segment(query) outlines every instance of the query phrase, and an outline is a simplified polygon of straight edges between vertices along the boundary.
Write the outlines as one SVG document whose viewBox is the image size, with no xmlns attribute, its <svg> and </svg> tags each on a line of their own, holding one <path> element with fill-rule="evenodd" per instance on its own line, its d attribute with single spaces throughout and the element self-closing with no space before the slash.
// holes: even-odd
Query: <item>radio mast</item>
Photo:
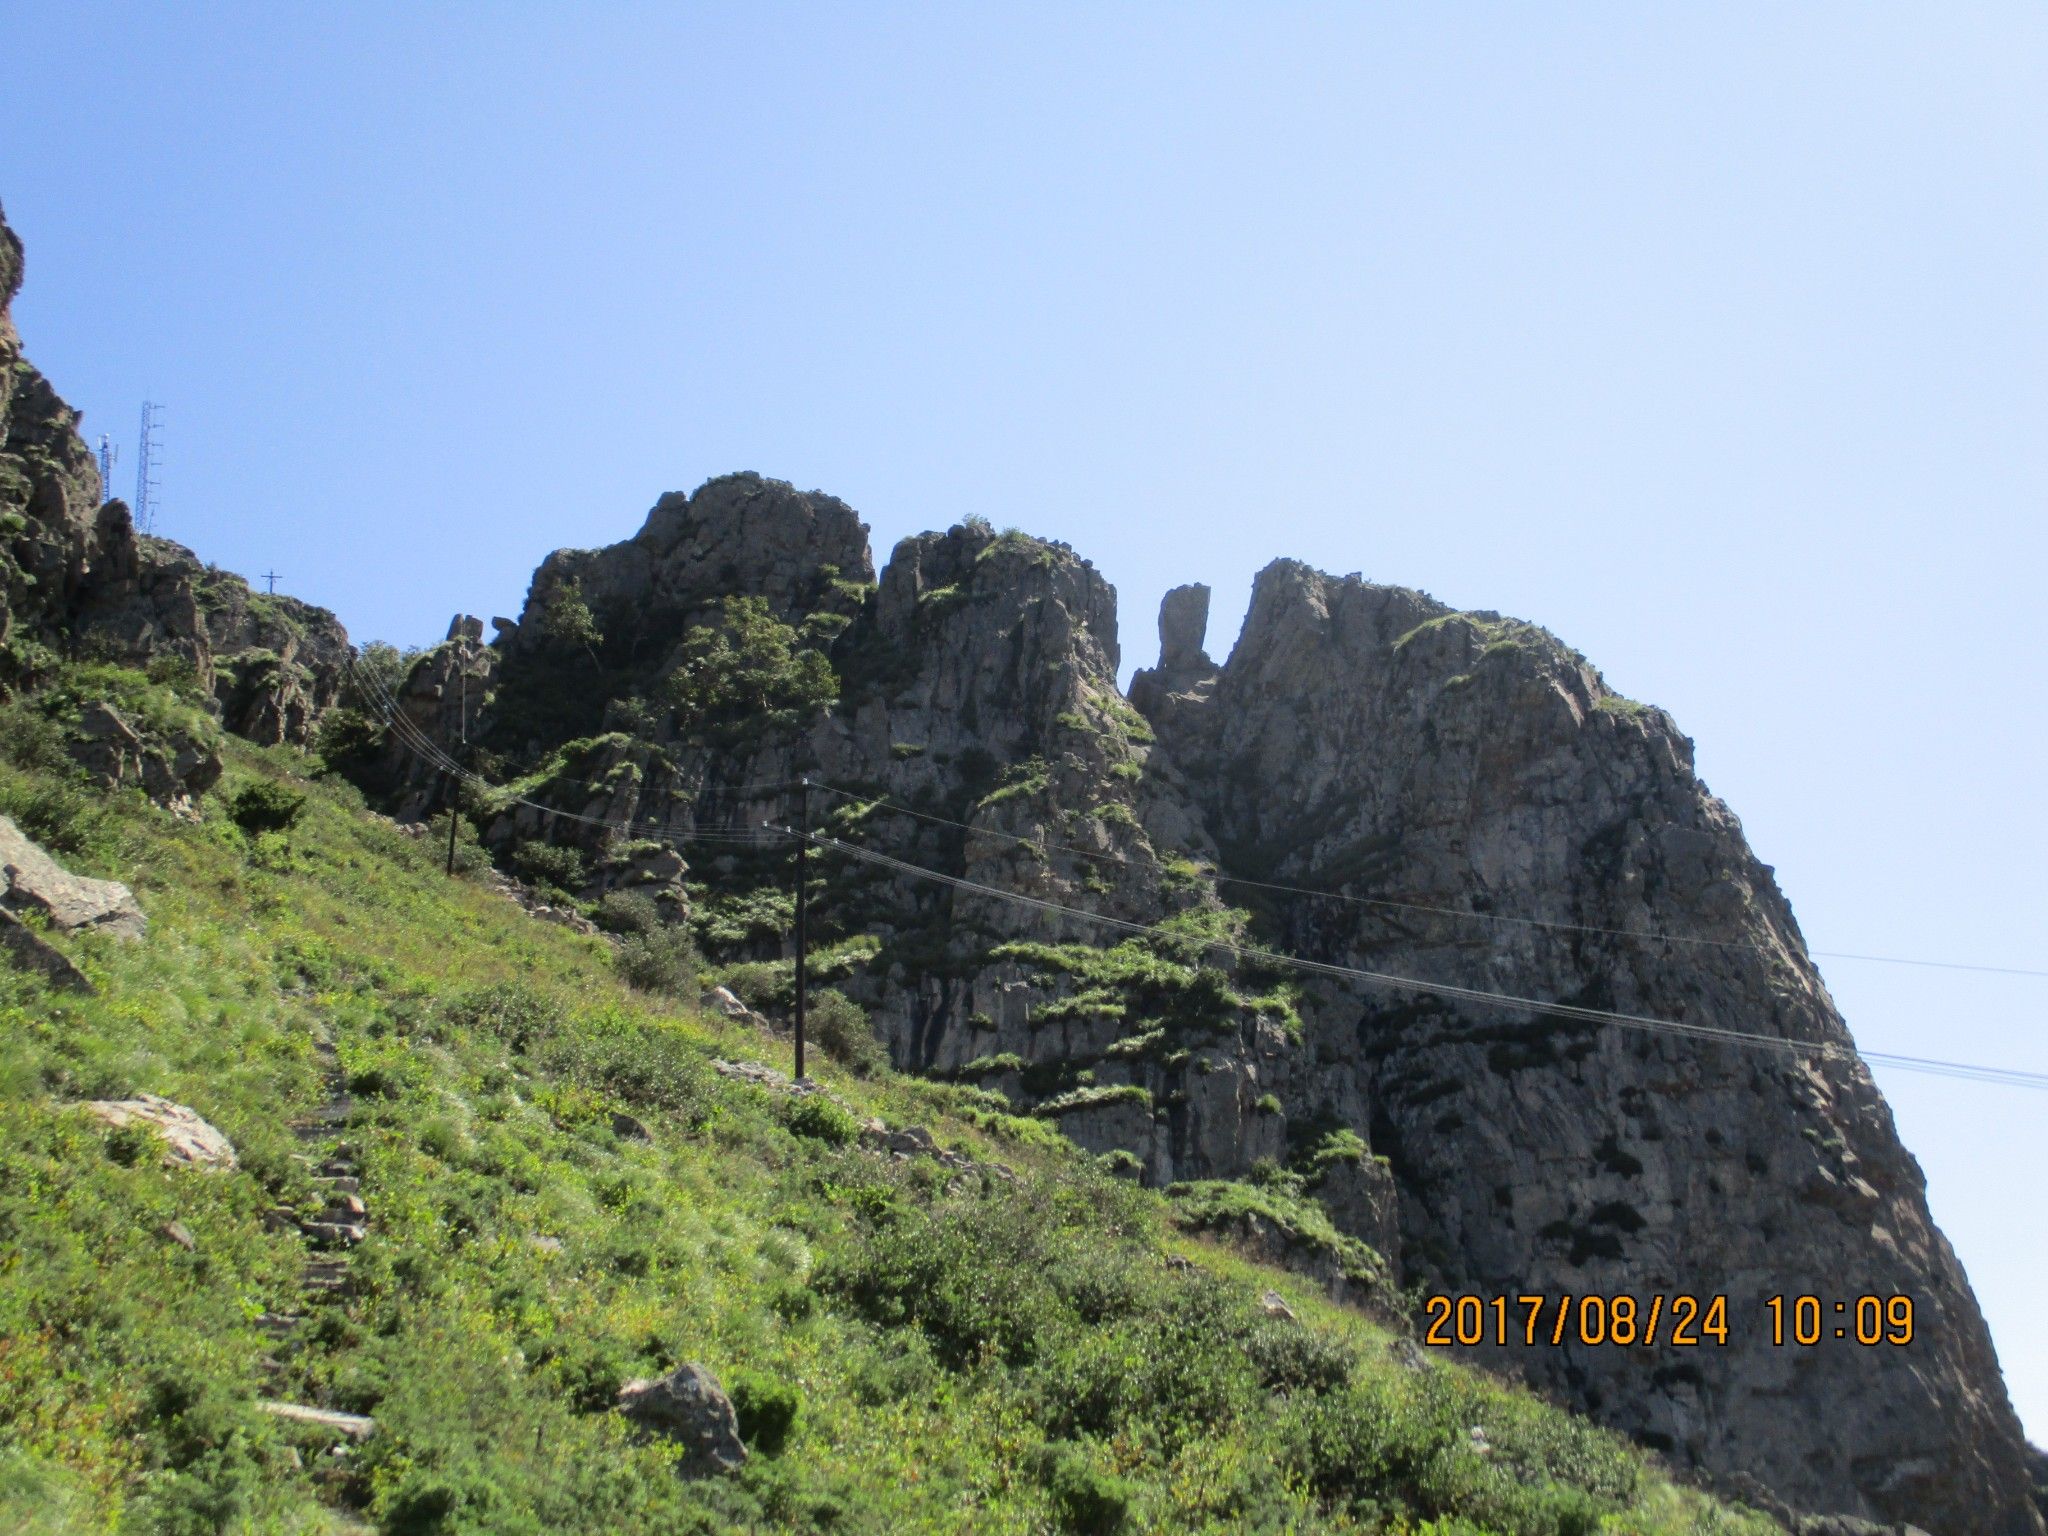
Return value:
<svg viewBox="0 0 2048 1536">
<path fill-rule="evenodd" d="M 160 466 L 161 444 L 158 438 L 160 403 L 145 401 L 142 406 L 138 450 L 138 461 L 133 520 L 137 530 L 146 535 L 153 534 L 160 483 L 156 477 Z"/>
</svg>

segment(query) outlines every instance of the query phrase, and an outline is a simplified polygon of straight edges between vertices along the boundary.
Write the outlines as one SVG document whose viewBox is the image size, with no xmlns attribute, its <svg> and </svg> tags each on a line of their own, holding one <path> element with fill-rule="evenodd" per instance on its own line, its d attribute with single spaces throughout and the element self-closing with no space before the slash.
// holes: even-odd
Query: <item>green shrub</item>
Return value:
<svg viewBox="0 0 2048 1536">
<path fill-rule="evenodd" d="M 616 951 L 615 963 L 622 978 L 639 991 L 681 998 L 694 997 L 699 960 L 684 929 L 659 925 L 651 929 L 630 934 Z"/>
<path fill-rule="evenodd" d="M 519 844 L 510 859 L 514 869 L 524 878 L 536 885 L 571 892 L 581 887 L 586 879 L 584 854 L 577 848 L 536 839 Z"/>
<path fill-rule="evenodd" d="M 581 593 L 580 580 L 572 580 L 561 585 L 552 593 L 543 610 L 542 629 L 548 638 L 558 644 L 582 648 L 597 665 L 596 648 L 605 642 L 592 610 Z"/>
<path fill-rule="evenodd" d="M 495 1037 L 516 1051 L 525 1051 L 561 1032 L 568 1021 L 561 1003 L 523 983 L 515 981 L 492 984 L 458 993 L 444 1004 L 442 1014 L 453 1025 Z"/>
<path fill-rule="evenodd" d="M 368 780 L 384 756 L 386 741 L 383 725 L 361 710 L 344 705 L 330 709 L 321 716 L 313 737 L 313 748 L 319 759 L 321 771 L 344 774 L 354 779 Z"/>
<path fill-rule="evenodd" d="M 807 997 L 807 1037 L 834 1059 L 851 1068 L 859 1075 L 871 1075 L 885 1064 L 885 1053 L 873 1033 L 867 1013 L 837 989 L 811 989 Z"/>
<path fill-rule="evenodd" d="M 237 826 L 251 836 L 269 832 L 281 833 L 290 830 L 298 821 L 305 807 L 307 797 L 273 781 L 259 780 L 239 788 L 230 801 L 230 816 Z"/>
<path fill-rule="evenodd" d="M 1080 1536 L 1111 1536 L 1125 1527 L 1132 1496 L 1130 1484 L 1097 1468 L 1086 1450 L 1077 1444 L 1054 1442 L 1044 1447 L 1039 1458 L 1039 1473 L 1046 1487 L 1048 1499 L 1062 1530 Z"/>
<path fill-rule="evenodd" d="M 804 635 L 772 614 L 765 597 L 737 596 L 725 598 L 718 627 L 696 626 L 685 636 L 680 663 L 663 682 L 664 697 L 683 728 L 770 723 L 792 723 L 818 713 L 838 698 L 839 682 L 823 652 L 807 647 Z"/>
<path fill-rule="evenodd" d="M 604 895 L 593 914 L 593 919 L 600 928 L 610 933 L 622 935 L 650 934 L 662 926 L 660 911 L 653 899 L 641 892 L 614 889 Z"/>
<path fill-rule="evenodd" d="M 860 1123 L 851 1113 L 825 1094 L 814 1092 L 795 1096 L 789 1103 L 785 1113 L 785 1124 L 796 1134 L 814 1138 L 833 1146 L 850 1145 L 859 1135 Z"/>
<path fill-rule="evenodd" d="M 740 1435 L 747 1445 L 765 1455 L 774 1456 L 781 1452 L 800 1414 L 802 1399 L 799 1389 L 787 1380 L 747 1369 L 730 1374 L 726 1384 L 737 1418 Z"/>
</svg>

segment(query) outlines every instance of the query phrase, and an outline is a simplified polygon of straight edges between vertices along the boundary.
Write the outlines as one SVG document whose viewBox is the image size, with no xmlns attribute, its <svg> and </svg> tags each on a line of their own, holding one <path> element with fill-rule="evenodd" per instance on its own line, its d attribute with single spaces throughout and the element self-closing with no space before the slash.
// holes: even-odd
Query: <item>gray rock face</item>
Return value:
<svg viewBox="0 0 2048 1536">
<path fill-rule="evenodd" d="M 743 1465 L 748 1455 L 739 1435 L 735 1409 L 714 1376 L 701 1365 L 686 1362 L 664 1377 L 631 1381 L 618 1392 L 619 1411 L 641 1426 L 678 1443 L 685 1453 L 678 1472 L 688 1478 L 733 1472 Z"/>
<path fill-rule="evenodd" d="M 287 596 L 253 593 L 244 579 L 203 564 L 191 551 L 168 540 L 136 536 L 127 530 L 126 510 L 115 502 L 102 520 L 116 531 L 97 569 L 80 593 L 68 628 L 134 664 L 167 657 L 184 661 L 226 728 L 259 744 L 306 743 L 319 716 L 341 699 L 346 684 L 348 637 L 334 614 Z"/>
<path fill-rule="evenodd" d="M 138 536 L 123 503 L 104 500 L 95 459 L 78 432 L 79 416 L 23 356 L 9 309 L 23 277 L 20 241 L 0 217 L 0 646 L 31 640 L 66 652 L 88 643 L 94 653 L 138 665 L 158 658 L 183 661 L 228 728 L 261 743 L 305 742 L 318 715 L 339 700 L 348 638 L 332 614 L 287 597 L 253 594 L 242 579 L 203 565 L 190 551 L 168 541 Z M 0 672 L 35 666 L 18 653 L 0 657 Z"/>
<path fill-rule="evenodd" d="M 1280 1089 L 1292 1112 L 1326 1113 L 1359 1127 L 1392 1163 L 1409 1276 L 1439 1292 L 1728 1296 L 1729 1343 L 1689 1354 L 1575 1346 L 1487 1351 L 1500 1364 L 1708 1472 L 1749 1471 L 1795 1508 L 1920 1524 L 1937 1533 L 2033 1532 L 2018 1431 L 1970 1287 L 1927 1211 L 1922 1177 L 1863 1067 L 1588 1025 L 1404 990 L 1327 990 L 1310 1011 L 1303 1055 L 1316 1063 Z M 1284 949 L 1341 964 L 1528 997 L 1843 1045 L 1850 1040 L 1769 871 L 1750 853 L 1734 815 L 1694 777 L 1691 747 L 1664 713 L 1615 698 L 1585 660 L 1534 628 L 1282 561 L 1260 575 L 1244 633 L 1206 698 L 1162 687 L 1147 696 L 1162 744 L 1180 765 L 1229 875 L 1350 894 L 1352 900 L 1265 894 Z M 1830 1338 L 1812 1349 L 1773 1346 L 1763 1298 L 1782 1294 L 1841 1299 L 1911 1295 L 1918 1325 L 1911 1346 L 1873 1349 Z M 1626 937 L 1635 932 L 1682 935 L 1683 944 Z M 1489 922 L 1492 912 L 1561 926 Z"/>
<path fill-rule="evenodd" d="M 659 503 L 639 537 L 617 547 L 551 556 L 503 646 L 482 736 L 515 770 L 549 762 L 551 779 L 486 835 L 499 849 L 533 836 L 582 846 L 598 866 L 617 838 L 734 831 L 795 818 L 794 780 L 809 777 L 811 822 L 849 845 L 950 876 L 944 885 L 835 851 L 823 855 L 813 932 L 878 940 L 880 955 L 834 980 L 865 1007 L 899 1067 L 976 1080 L 1046 1114 L 1090 1151 L 1133 1153 L 1149 1182 L 1244 1176 L 1264 1159 L 1303 1167 L 1327 1127 L 1355 1130 L 1370 1154 L 1315 1160 L 1306 1191 L 1409 1281 L 1446 1291 L 1729 1296 L 1729 1343 L 1686 1353 L 1598 1347 L 1497 1351 L 1493 1360 L 1709 1475 L 1747 1469 L 1795 1508 L 1962 1531 L 2034 1536 L 2018 1437 L 1981 1319 L 1868 1074 L 1850 1067 L 1321 980 L 1269 994 L 1277 980 L 1193 940 L 1170 986 L 1090 962 L 1120 935 L 997 892 L 1194 934 L 1227 932 L 1226 904 L 1255 909 L 1261 942 L 1307 957 L 1437 982 L 1843 1045 L 1849 1040 L 1770 875 L 1693 772 L 1690 747 L 1663 713 L 1614 698 L 1585 660 L 1534 628 L 1284 562 L 1261 575 L 1245 630 L 1224 667 L 1204 652 L 1205 593 L 1177 591 L 1161 616 L 1163 662 L 1120 695 L 1113 590 L 1069 549 L 972 524 L 903 541 L 872 588 L 863 527 L 844 504 L 744 475 Z M 705 732 L 668 717 L 658 691 L 688 632 L 734 594 L 755 596 L 825 651 L 841 685 L 831 708 Z M 1772 1347 L 1767 1295 L 1882 1296 L 1911 1294 L 1920 1330 L 1911 1347 Z M 692 848 L 692 877 L 739 900 L 787 890 L 786 852 Z M 546 638 L 548 596 L 572 579 L 604 638 L 593 652 Z M 717 957 L 778 959 L 787 937 L 771 930 Z M 1349 899 L 1299 897 L 1234 880 L 1343 892 Z M 1644 943 L 1628 931 L 1674 932 L 1698 943 Z"/>
<path fill-rule="evenodd" d="M 70 739 L 70 754 L 101 786 L 115 790 L 138 785 L 153 802 L 180 815 L 194 816 L 196 800 L 218 780 L 224 768 L 209 730 L 206 736 L 181 730 L 165 736 L 128 717 L 104 701 L 85 706 Z"/>
<path fill-rule="evenodd" d="M 100 520 L 101 490 L 96 464 L 77 431 L 78 416 L 23 356 L 10 305 L 23 280 L 24 264 L 21 242 L 0 215 L 0 643 L 46 638 L 102 558 L 116 531 Z"/>
<path fill-rule="evenodd" d="M 1162 602 L 1159 623 L 1161 648 L 1160 667 L 1167 672 L 1180 673 L 1207 669 L 1213 665 L 1204 649 L 1211 594 L 1207 585 L 1193 584 L 1172 589 Z"/>
<path fill-rule="evenodd" d="M 75 875 L 65 870 L 9 818 L 0 815 L 0 904 L 17 913 L 40 912 L 54 928 L 66 932 L 87 931 L 106 932 L 125 939 L 141 938 L 146 931 L 147 919 L 126 884 Z"/>
</svg>

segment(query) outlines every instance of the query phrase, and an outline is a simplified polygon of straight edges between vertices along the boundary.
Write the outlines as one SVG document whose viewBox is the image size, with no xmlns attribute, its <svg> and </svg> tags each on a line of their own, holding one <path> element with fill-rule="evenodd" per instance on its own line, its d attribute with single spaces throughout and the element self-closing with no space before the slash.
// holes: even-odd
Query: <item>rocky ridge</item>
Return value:
<svg viewBox="0 0 2048 1536">
<path fill-rule="evenodd" d="M 1752 1474 L 1792 1507 L 1957 1531 L 2034 1532 L 2020 1438 L 1969 1286 L 1927 1213 L 1921 1179 L 1866 1071 L 1403 993 L 1398 996 L 1263 971 L 1220 948 L 1239 936 L 1319 960 L 1512 994 L 1834 1043 L 1849 1041 L 1770 873 L 1693 772 L 1690 745 L 1663 712 L 1613 696 L 1586 660 L 1533 626 L 1282 561 L 1261 574 L 1243 635 L 1223 665 L 1205 652 L 1207 592 L 1181 588 L 1161 609 L 1161 661 L 1120 692 L 1114 591 L 1072 550 L 973 523 L 903 541 L 875 580 L 857 517 L 840 502 L 747 474 L 662 500 L 633 541 L 550 557 L 490 661 L 489 701 L 472 725 L 485 758 L 542 804 L 484 813 L 483 836 L 502 853 L 533 839 L 574 842 L 601 862 L 607 821 L 684 848 L 697 907 L 708 913 L 787 888 L 787 853 L 690 849 L 690 836 L 795 819 L 795 781 L 806 778 L 813 821 L 852 845 L 969 883 L 949 886 L 830 854 L 814 896 L 824 940 L 870 943 L 843 979 L 902 1068 L 977 1080 L 1157 1183 L 1246 1178 L 1286 1165 L 1344 1234 L 1373 1244 L 1409 1285 L 1482 1294 L 1727 1294 L 1734 1323 L 1727 1347 L 1684 1359 L 1607 1347 L 1489 1351 L 1511 1369 L 1704 1473 Z M 839 690 L 829 705 L 719 724 L 666 709 L 664 687 L 731 596 L 751 596 L 831 663 Z M 1907 1353 L 1770 1345 L 1762 1297 L 1842 1290 L 1915 1297 L 1921 1334 Z M 993 892 L 1167 928 L 1176 937 L 1139 941 Z M 549 602 L 573 583 L 597 639 L 551 636 Z M 784 930 L 771 926 L 727 956 L 786 961 Z M 1367 898 L 1290 897 L 1244 880 Z M 1634 929 L 1705 942 L 1644 943 Z"/>
<path fill-rule="evenodd" d="M 1220 667 L 1205 653 L 1206 592 L 1182 588 L 1162 610 L 1160 665 L 1120 692 L 1114 590 L 1072 550 L 974 522 L 903 541 L 877 577 L 858 516 L 837 499 L 743 474 L 660 500 L 633 541 L 552 556 L 490 647 L 472 620 L 411 665 L 397 692 L 413 725 L 519 796 L 459 801 L 494 854 L 576 849 L 593 895 L 673 841 L 690 852 L 691 921 L 716 959 L 786 967 L 786 849 L 688 841 L 807 816 L 837 838 L 961 883 L 828 854 L 814 890 L 823 968 L 863 1007 L 900 1067 L 979 1081 L 1155 1182 L 1280 1179 L 1420 1285 L 1490 1293 L 1728 1293 L 1729 1346 L 1686 1356 L 1611 1348 L 1504 1352 L 1498 1361 L 1704 1473 L 1754 1476 L 1790 1506 L 1955 1532 L 2038 1533 L 2022 1445 L 1980 1315 L 1866 1072 L 1445 1000 L 1312 983 L 1237 957 L 1240 937 L 1313 958 L 1509 993 L 1841 1043 L 1848 1039 L 1780 895 L 1667 716 L 1613 696 L 1585 660 L 1535 628 L 1283 561 L 1262 574 L 1243 636 Z M 323 611 L 260 597 L 176 547 L 136 537 L 119 502 L 105 502 L 72 413 L 29 364 L 0 308 L 0 638 L 10 681 L 34 680 L 41 647 L 185 667 L 225 724 L 261 740 L 301 742 L 344 695 L 346 636 Z M 1921 1330 L 1908 1350 L 1774 1349 L 1763 1342 L 1763 1294 L 1912 1294 Z M 381 780 L 415 816 L 446 802 L 446 782 L 403 742 L 381 743 Z M 1164 930 L 1132 939 L 1006 894 Z M 0 298 L 20 286 L 20 245 L 0 223 Z M 1263 891 L 1246 880 L 1342 893 L 1344 900 Z M 1417 908 L 1572 925 L 1489 924 Z M 1644 944 L 1635 929 L 1708 942 Z"/>
<path fill-rule="evenodd" d="M 138 535 L 123 502 L 105 499 L 95 459 L 78 431 L 79 416 L 24 356 L 10 309 L 25 273 L 21 242 L 0 215 L 0 685 L 34 681 L 57 653 L 135 665 L 152 662 L 184 669 L 225 727 L 258 742 L 306 744 L 316 718 L 340 699 L 345 683 L 348 638 L 333 614 L 290 598 L 253 593 L 244 579 L 215 569 L 175 542 Z"/>
<path fill-rule="evenodd" d="M 1690 1465 L 1750 1473 L 1790 1504 L 1954 1531 L 2029 1531 L 2020 1437 L 1969 1285 L 1926 1209 L 1923 1179 L 1861 1064 L 1703 1044 L 1434 998 L 1356 993 L 1315 1006 L 1289 1109 L 1344 1118 L 1392 1161 L 1410 1276 L 1441 1292 L 1729 1296 L 1729 1344 L 1683 1365 L 1645 1351 L 1578 1347 L 1497 1351 L 1503 1364 Z M 1500 992 L 1844 1046 L 1851 1041 L 1769 870 L 1751 854 L 1735 816 L 1694 776 L 1691 746 L 1664 712 L 1615 697 L 1585 659 L 1534 627 L 1282 561 L 1260 574 L 1243 634 L 1220 668 L 1184 627 L 1195 604 L 1176 593 L 1162 610 L 1162 666 L 1134 684 L 1233 874 L 1401 904 L 1268 895 L 1267 918 L 1282 948 L 1317 959 Z M 1764 1297 L 1911 1295 L 1919 1329 L 1909 1351 L 1875 1350 L 1832 1337 L 1810 1351 L 1770 1343 Z"/>
</svg>

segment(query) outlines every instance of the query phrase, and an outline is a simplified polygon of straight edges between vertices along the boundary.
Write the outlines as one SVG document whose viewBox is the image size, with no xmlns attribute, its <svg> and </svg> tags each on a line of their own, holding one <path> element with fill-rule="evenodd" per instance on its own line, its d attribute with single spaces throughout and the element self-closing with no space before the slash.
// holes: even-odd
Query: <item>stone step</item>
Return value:
<svg viewBox="0 0 2048 1536">
<path fill-rule="evenodd" d="M 329 1429 L 356 1440 L 366 1439 L 375 1432 L 376 1424 L 371 1417 L 270 1400 L 258 1400 L 255 1405 L 259 1410 L 296 1423 Z"/>
<path fill-rule="evenodd" d="M 350 1222 L 320 1221 L 305 1221 L 298 1224 L 300 1232 L 315 1243 L 325 1247 L 347 1247 L 362 1242 L 368 1233 L 361 1224 Z"/>
</svg>

